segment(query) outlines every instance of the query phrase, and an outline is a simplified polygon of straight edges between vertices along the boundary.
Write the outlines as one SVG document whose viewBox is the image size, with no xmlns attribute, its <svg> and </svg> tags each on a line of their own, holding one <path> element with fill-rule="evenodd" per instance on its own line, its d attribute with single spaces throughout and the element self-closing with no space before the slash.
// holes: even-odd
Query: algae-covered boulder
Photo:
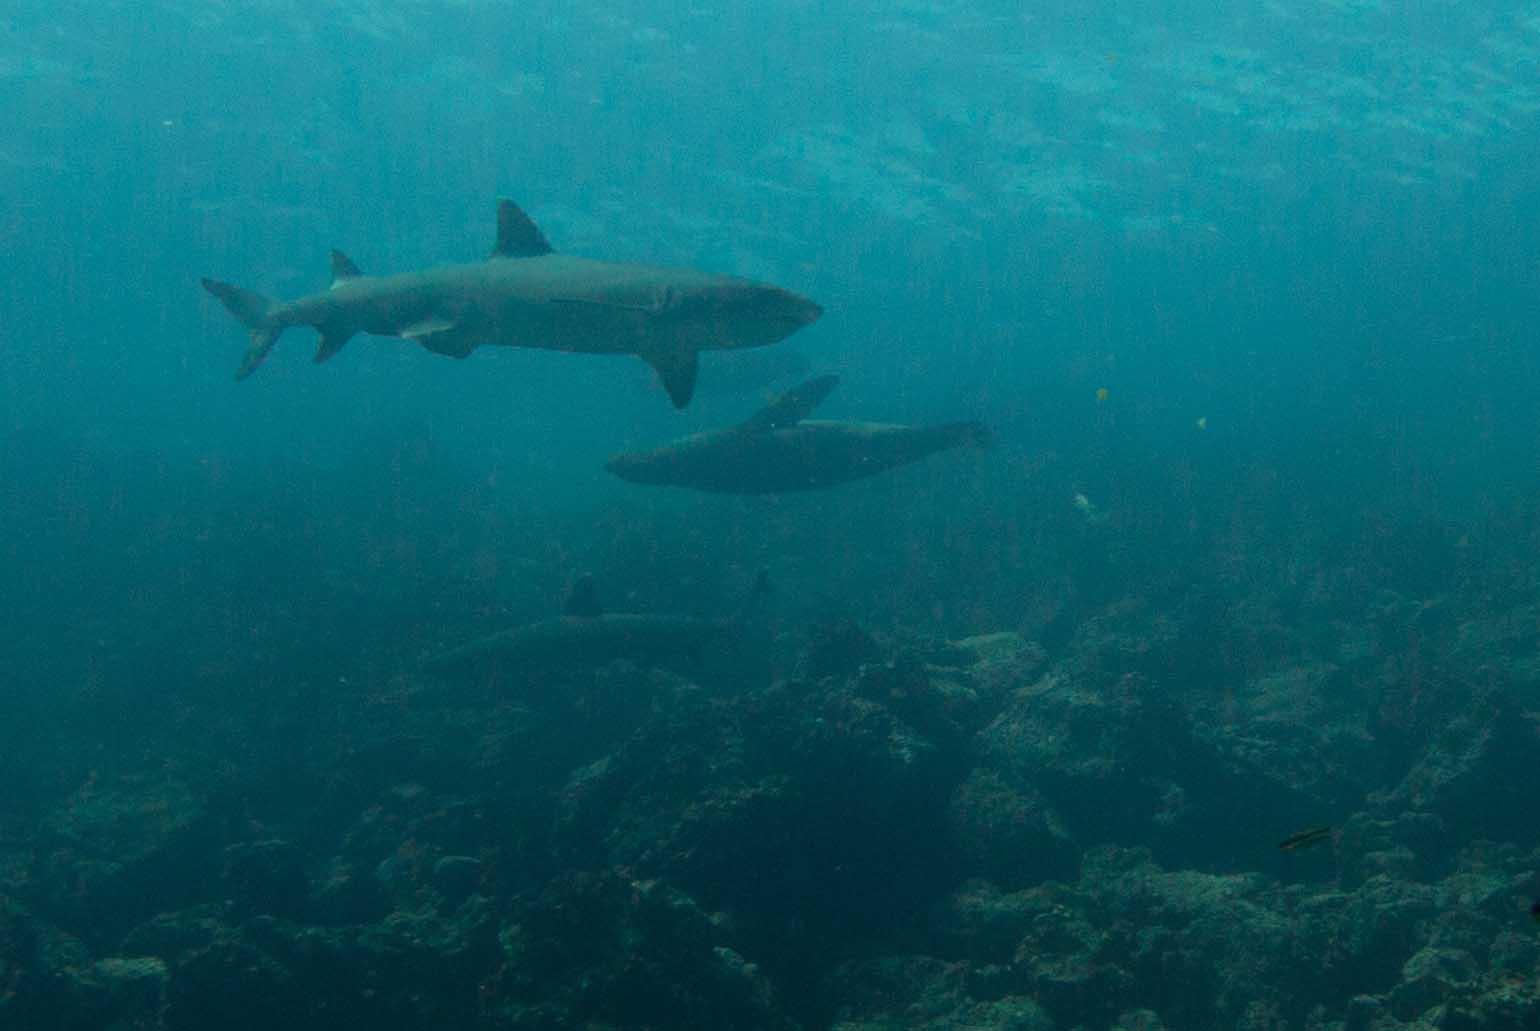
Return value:
<svg viewBox="0 0 1540 1031">
<path fill-rule="evenodd" d="M 237 933 L 226 931 L 177 958 L 167 994 L 166 1025 L 173 1031 L 188 1031 L 216 1027 L 233 1031 L 256 1031 L 295 1022 L 305 1011 L 305 1000 L 293 974 L 264 952 L 245 942 Z"/>
<path fill-rule="evenodd" d="M 169 776 L 121 778 L 86 783 L 48 818 L 41 833 L 51 846 L 47 862 L 36 864 L 33 892 L 39 910 L 65 926 L 78 927 L 94 944 L 107 945 L 135 924 L 161 911 L 182 908 L 205 896 L 219 871 L 224 829 L 209 811 L 202 796 L 184 779 Z"/>
<path fill-rule="evenodd" d="M 883 653 L 882 648 L 871 634 L 851 618 L 835 618 L 820 622 L 811 629 L 801 657 L 799 673 L 808 679 L 817 680 L 827 677 L 847 677 L 856 674 L 863 664 L 880 660 Z"/>
<path fill-rule="evenodd" d="M 44 1027 L 57 1023 L 83 1008 L 78 1002 L 79 972 L 90 965 L 89 953 L 81 942 L 38 919 L 24 908 L 7 897 L 0 895 L 0 1025 L 7 1027 Z"/>
<path fill-rule="evenodd" d="M 1479 838 L 1518 843 L 1527 847 L 1540 843 L 1540 824 L 1533 816 L 1540 808 L 1540 778 L 1534 775 L 1540 767 L 1540 714 L 1509 703 L 1477 703 L 1437 733 L 1422 757 L 1395 790 L 1377 799 L 1377 808 L 1387 812 L 1410 811 L 1437 815 L 1454 840 L 1463 841 Z"/>
<path fill-rule="evenodd" d="M 963 661 L 981 696 L 1000 704 L 1015 690 L 1031 683 L 1047 662 L 1047 653 L 1041 645 L 1012 632 L 1000 632 L 969 637 L 952 642 L 953 650 Z"/>
<path fill-rule="evenodd" d="M 102 1027 L 133 1031 L 162 1028 L 166 1008 L 169 972 L 165 962 L 157 957 L 110 957 L 95 962 L 78 977 L 74 1008 L 83 1013 L 92 1014 Z"/>
<path fill-rule="evenodd" d="M 596 1027 L 691 1027 L 775 1031 L 791 1031 L 796 1025 L 779 1008 L 770 983 L 752 960 L 738 951 L 727 928 L 680 891 L 655 881 L 639 881 L 611 872 L 563 874 L 538 893 L 518 900 L 501 936 L 505 962 L 498 975 L 496 1011 L 504 1025 L 515 1028 Z"/>
<path fill-rule="evenodd" d="M 915 1031 L 969 1031 L 980 1027 L 1010 1031 L 1054 1031 L 1056 1026 L 1037 1001 L 1026 995 L 1005 995 L 980 1001 L 970 989 L 967 967 L 929 957 L 903 955 L 847 964 L 834 975 L 841 985 L 842 1003 L 832 1031 L 880 1031 L 891 1028 L 903 1028 Z"/>
<path fill-rule="evenodd" d="M 667 878 L 711 905 L 765 928 L 798 925 L 815 930 L 885 925 L 918 913 L 927 897 L 943 890 L 954 858 L 945 827 L 947 800 L 961 773 L 961 759 L 893 710 L 904 708 L 944 729 L 948 724 L 921 671 L 899 673 L 885 666 L 854 682 L 789 683 L 730 703 L 688 691 L 608 758 L 574 773 L 558 802 L 560 842 L 571 865 L 597 864 L 629 867 L 642 876 Z"/>
<path fill-rule="evenodd" d="M 224 849 L 219 888 L 231 905 L 246 915 L 270 914 L 299 915 L 307 908 L 309 884 L 304 853 L 292 843 L 277 838 L 234 843 Z"/>
<path fill-rule="evenodd" d="M 948 824 L 963 873 L 983 877 L 1008 890 L 1024 887 L 1045 880 L 1073 880 L 1077 876 L 1079 852 L 1059 816 L 1027 783 L 1010 783 L 995 770 L 975 770 L 953 793 L 948 812 Z"/>
<path fill-rule="evenodd" d="M 1475 959 L 1464 950 L 1427 946 L 1415 953 L 1403 966 L 1401 982 L 1387 995 L 1391 1012 L 1399 1019 L 1410 1020 L 1439 1005 L 1472 982 L 1477 972 Z"/>
</svg>

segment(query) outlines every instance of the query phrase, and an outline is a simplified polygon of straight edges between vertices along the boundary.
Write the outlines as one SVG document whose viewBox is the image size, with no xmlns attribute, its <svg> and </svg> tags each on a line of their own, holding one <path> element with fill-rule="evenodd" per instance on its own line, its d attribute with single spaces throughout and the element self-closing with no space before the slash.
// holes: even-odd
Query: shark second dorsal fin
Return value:
<svg viewBox="0 0 1540 1031">
<path fill-rule="evenodd" d="M 518 258 L 535 257 L 551 253 L 553 249 L 541 231 L 529 217 L 511 200 L 501 199 L 498 204 L 497 239 L 491 255 L 492 258 Z"/>
<path fill-rule="evenodd" d="M 333 249 L 330 256 L 332 281 L 330 285 L 334 288 L 350 280 L 358 278 L 362 275 L 357 265 L 345 254 L 339 250 Z"/>
<path fill-rule="evenodd" d="M 573 618 L 598 619 L 603 613 L 594 579 L 591 574 L 583 574 L 572 585 L 563 604 L 562 615 Z"/>
<path fill-rule="evenodd" d="M 824 401 L 838 383 L 839 376 L 831 374 L 809 380 L 787 391 L 740 426 L 746 432 L 767 432 L 797 423 L 806 418 Z"/>
</svg>

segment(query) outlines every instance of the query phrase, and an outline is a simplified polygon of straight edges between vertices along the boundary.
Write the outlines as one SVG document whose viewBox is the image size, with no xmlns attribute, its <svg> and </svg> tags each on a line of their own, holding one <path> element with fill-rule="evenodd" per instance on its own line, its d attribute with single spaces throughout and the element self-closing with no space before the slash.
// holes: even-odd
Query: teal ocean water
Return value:
<svg viewBox="0 0 1540 1031">
<path fill-rule="evenodd" d="M 12 4 L 0 14 L 0 1025 L 22 1028 L 202 1027 L 1348 1029 L 1540 1027 L 1540 680 L 1540 188 L 1540 5 L 1309 0 L 1294 4 L 766 4 L 149 0 Z M 241 326 L 202 279 L 266 297 Z M 252 329 L 283 333 L 259 369 L 237 380 Z M 537 228 L 501 238 L 498 200 L 512 199 Z M 349 343 L 317 364 L 315 328 Z M 431 283 L 391 275 L 466 262 Z M 699 361 L 692 391 L 659 382 Z"/>
</svg>

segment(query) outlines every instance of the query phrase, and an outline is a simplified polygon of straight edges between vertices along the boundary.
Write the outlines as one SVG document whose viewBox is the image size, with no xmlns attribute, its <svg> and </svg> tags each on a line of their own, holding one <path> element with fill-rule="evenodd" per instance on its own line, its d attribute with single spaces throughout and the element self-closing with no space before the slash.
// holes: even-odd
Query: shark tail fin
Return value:
<svg viewBox="0 0 1540 1031">
<path fill-rule="evenodd" d="M 236 374 L 236 379 L 243 379 L 251 374 L 262 362 L 285 327 L 273 317 L 280 306 L 278 302 L 257 293 L 220 281 L 204 278 L 201 282 L 207 291 L 221 301 L 224 305 L 250 332 L 250 343 L 242 364 Z"/>
</svg>

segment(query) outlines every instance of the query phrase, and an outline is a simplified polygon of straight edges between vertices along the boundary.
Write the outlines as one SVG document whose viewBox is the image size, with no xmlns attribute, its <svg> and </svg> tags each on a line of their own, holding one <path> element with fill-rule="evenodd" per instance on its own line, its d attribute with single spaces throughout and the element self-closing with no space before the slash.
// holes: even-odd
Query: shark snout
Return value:
<svg viewBox="0 0 1540 1031">
<path fill-rule="evenodd" d="M 744 321 L 756 327 L 758 332 L 752 335 L 759 337 L 755 342 L 771 343 L 783 339 L 819 319 L 823 313 L 822 307 L 806 297 L 778 287 L 761 287 L 753 295 L 744 297 L 741 303 Z"/>
<path fill-rule="evenodd" d="M 796 321 L 799 328 L 810 324 L 818 320 L 823 314 L 822 306 L 811 300 L 796 294 L 790 294 L 792 301 L 792 318 Z"/>
<path fill-rule="evenodd" d="M 622 454 L 610 458 L 604 465 L 605 470 L 622 479 L 634 482 L 643 482 L 642 471 L 646 463 L 634 455 Z"/>
</svg>

